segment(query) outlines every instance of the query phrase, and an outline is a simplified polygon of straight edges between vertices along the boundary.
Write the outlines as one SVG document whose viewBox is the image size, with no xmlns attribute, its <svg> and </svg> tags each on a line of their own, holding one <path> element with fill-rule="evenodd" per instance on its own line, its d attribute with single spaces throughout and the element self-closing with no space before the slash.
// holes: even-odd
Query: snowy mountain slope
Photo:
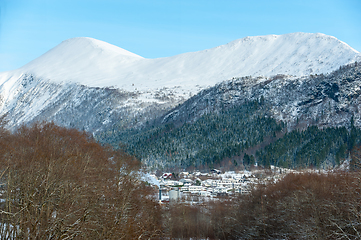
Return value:
<svg viewBox="0 0 361 240">
<path fill-rule="evenodd" d="M 254 154 L 258 162 L 265 166 L 265 158 L 257 156 L 256 150 L 264 149 L 263 157 L 269 153 L 271 164 L 275 164 L 287 160 L 292 165 L 302 164 L 318 166 L 322 165 L 326 168 L 339 164 L 340 151 L 351 142 L 350 136 L 360 140 L 361 129 L 361 63 L 356 63 L 343 66 L 336 71 L 326 75 L 295 77 L 278 76 L 271 78 L 260 77 L 256 78 L 249 77 L 235 78 L 220 83 L 199 93 L 157 119 L 156 124 L 143 129 L 136 134 L 131 134 L 120 139 L 118 133 L 108 138 L 116 143 L 120 140 L 128 144 L 130 151 L 141 158 L 142 162 L 154 167 L 187 167 L 191 165 L 208 165 L 220 164 L 221 159 L 225 165 L 240 160 L 241 151 L 247 150 L 247 154 Z M 303 140 L 298 136 L 302 129 Z M 358 130 L 352 131 L 352 123 Z M 348 137 L 346 128 L 350 131 Z M 282 140 L 276 144 L 277 139 Z"/>
<path fill-rule="evenodd" d="M 322 34 L 293 33 L 284 35 L 273 35 L 243 38 L 215 48 L 191 53 L 186 53 L 171 57 L 155 59 L 146 59 L 113 45 L 91 38 L 75 38 L 67 40 L 31 62 L 16 70 L 0 73 L 0 114 L 8 113 L 9 127 L 15 127 L 22 123 L 27 123 L 37 120 L 54 120 L 57 124 L 85 129 L 94 132 L 104 129 L 109 125 L 116 123 L 126 127 L 134 127 L 153 119 L 158 115 L 181 103 L 204 88 L 234 77 L 285 74 L 299 76 L 329 72 L 345 64 L 361 59 L 360 53 L 333 37 Z M 109 91 L 109 86 L 114 86 L 114 91 Z"/>
<path fill-rule="evenodd" d="M 142 123 L 155 118 L 174 106 L 172 99 L 147 102 L 142 100 L 137 99 L 139 93 L 135 92 L 131 93 L 112 88 L 107 88 L 89 87 L 73 83 L 58 84 L 50 81 L 37 78 L 31 75 L 21 75 L 15 83 L 8 82 L 2 85 L 0 102 L 1 108 L 0 112 L 7 115 L 7 128 L 14 129 L 23 124 L 27 124 L 40 121 L 53 121 L 57 124 L 62 126 L 80 129 L 92 133 L 109 130 L 114 126 L 121 128 L 133 128 L 138 126 Z M 158 96 L 164 94 L 163 92 L 158 92 Z"/>
<path fill-rule="evenodd" d="M 293 33 L 295 34 L 261 36 L 259 37 L 249 37 L 234 41 L 228 44 L 211 49 L 193 53 L 187 53 L 169 58 L 161 59 L 154 59 L 155 65 L 164 65 L 168 72 L 159 72 L 158 68 L 153 68 L 148 74 L 155 77 L 159 81 L 164 81 L 163 86 L 171 83 L 175 85 L 180 81 L 184 87 L 192 84 L 205 85 L 213 85 L 217 83 L 222 79 L 229 79 L 233 77 L 246 76 L 250 75 L 255 76 L 270 76 L 278 74 L 283 74 L 299 76 L 331 72 L 341 65 L 353 62 L 361 57 L 360 53 L 351 48 L 346 44 L 341 42 L 335 38 L 321 34 Z"/>
<path fill-rule="evenodd" d="M 222 108 L 240 105 L 247 101 L 262 101 L 268 108 L 264 115 L 286 123 L 289 129 L 300 128 L 310 125 L 316 125 L 320 127 L 338 127 L 342 126 L 349 127 L 351 117 L 354 117 L 354 125 L 361 128 L 361 64 L 358 63 L 341 66 L 338 70 L 326 75 L 295 77 L 278 76 L 271 78 L 260 77 L 256 78 L 249 77 L 235 78 L 223 82 L 202 91 L 198 94 L 170 111 L 158 120 L 161 124 L 172 123 L 177 124 L 186 122 L 190 123 L 194 122 L 203 115 L 209 113 L 220 112 Z"/>
<path fill-rule="evenodd" d="M 90 38 L 74 38 L 72 39 L 68 39 L 46 53 L 22 67 L 20 71 L 27 73 L 31 73 L 37 76 L 57 82 L 72 82 L 79 83 L 90 86 L 111 86 L 116 82 L 109 82 L 109 78 L 116 77 L 115 75 L 122 69 L 127 69 L 128 65 L 143 58 L 137 55 L 105 42 Z M 108 82 L 103 82 L 104 80 Z"/>
<path fill-rule="evenodd" d="M 243 76 L 270 76 L 278 74 L 285 74 L 298 76 L 331 72 L 341 65 L 347 64 L 361 58 L 360 53 L 333 37 L 318 33 L 314 34 L 308 33 L 293 33 L 291 34 L 248 37 L 214 48 L 197 52 L 186 53 L 170 57 L 155 59 L 146 59 L 115 46 L 101 41 L 89 38 L 76 38 L 67 40 L 43 55 L 17 70 L 17 72 L 26 73 L 59 83 L 64 82 L 74 82 L 93 87 L 101 87 L 114 86 L 127 91 L 157 89 L 165 87 L 171 88 L 179 86 L 194 93 L 199 90 L 194 86 L 211 86 L 223 80 Z"/>
</svg>

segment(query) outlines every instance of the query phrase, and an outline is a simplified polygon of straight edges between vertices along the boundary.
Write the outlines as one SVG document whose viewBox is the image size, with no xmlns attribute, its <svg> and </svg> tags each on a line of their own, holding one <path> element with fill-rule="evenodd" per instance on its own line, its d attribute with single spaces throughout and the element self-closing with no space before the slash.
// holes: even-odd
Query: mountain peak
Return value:
<svg viewBox="0 0 361 240">
<path fill-rule="evenodd" d="M 106 73 L 105 76 L 114 74 L 115 69 L 122 65 L 126 65 L 144 58 L 126 50 L 105 42 L 95 39 L 87 37 L 76 37 L 64 41 L 44 54 L 17 70 L 25 73 L 32 74 L 39 77 L 49 79 L 58 82 L 77 82 L 82 83 L 83 78 L 87 78 L 87 74 L 93 75 L 94 77 L 98 76 L 95 80 L 99 80 L 99 75 Z M 103 85 L 100 80 L 98 83 L 94 82 L 88 85 Z"/>
<path fill-rule="evenodd" d="M 55 48 L 70 48 L 66 50 L 82 49 L 87 50 L 93 49 L 91 50 L 99 50 L 106 51 L 110 53 L 115 53 L 123 56 L 127 56 L 137 58 L 142 58 L 142 57 L 138 55 L 121 48 L 103 41 L 88 37 L 74 37 L 76 38 L 71 38 L 64 41 Z"/>
<path fill-rule="evenodd" d="M 249 36 L 239 39 L 233 41 L 223 46 L 232 45 L 240 45 L 255 44 L 259 44 L 257 45 L 268 43 L 274 45 L 279 44 L 290 43 L 296 46 L 307 45 L 311 47 L 315 45 L 316 49 L 312 49 L 313 51 L 317 49 L 317 45 L 321 44 L 330 48 L 334 47 L 336 45 L 341 46 L 344 50 L 349 51 L 359 54 L 361 53 L 351 47 L 347 44 L 341 41 L 335 37 L 331 36 L 321 33 L 314 33 L 294 32 L 296 33 L 291 33 L 280 35 L 270 34 L 272 35 L 256 36 Z M 255 45 L 251 47 L 256 47 Z"/>
<path fill-rule="evenodd" d="M 170 57 L 154 59 L 145 59 L 140 56 L 118 47 L 102 41 L 86 37 L 73 38 L 66 40 L 43 55 L 17 70 L 25 73 L 32 74 L 40 78 L 50 79 L 55 82 L 76 82 L 84 85 L 98 87 L 114 86 L 129 91 L 144 91 L 160 89 L 165 87 L 172 88 L 180 86 L 185 90 L 195 93 L 199 90 L 199 86 L 210 86 L 223 80 L 245 76 L 271 76 L 279 74 L 298 76 L 331 72 L 341 66 L 361 59 L 361 54 L 343 42 L 334 37 L 319 33 L 305 33 L 300 32 L 288 34 L 246 37 L 214 48 L 196 52 L 186 53 Z"/>
</svg>

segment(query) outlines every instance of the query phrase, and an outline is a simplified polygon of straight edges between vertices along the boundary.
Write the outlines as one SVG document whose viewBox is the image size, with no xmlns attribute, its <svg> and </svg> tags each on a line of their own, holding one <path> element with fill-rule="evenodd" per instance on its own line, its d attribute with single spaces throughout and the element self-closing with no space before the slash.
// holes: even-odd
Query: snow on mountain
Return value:
<svg viewBox="0 0 361 240">
<path fill-rule="evenodd" d="M 263 102 L 268 108 L 264 112 L 264 116 L 270 116 L 276 120 L 286 122 L 290 131 L 297 127 L 302 128 L 309 125 L 317 125 L 320 127 L 349 127 L 351 117 L 354 117 L 354 125 L 361 128 L 361 63 L 354 64 L 345 65 L 327 75 L 295 77 L 277 76 L 271 78 L 257 77 L 248 77 L 234 78 L 230 80 L 224 81 L 210 88 L 205 89 L 195 96 L 165 114 L 158 120 L 163 124 L 170 123 L 179 124 L 179 122 L 194 122 L 204 114 L 208 113 L 221 112 L 221 108 L 244 104 L 246 101 L 259 101 L 263 98 Z"/>
<path fill-rule="evenodd" d="M 331 72 L 341 65 L 347 64 L 361 58 L 359 53 L 346 44 L 333 37 L 318 33 L 290 33 L 292 34 L 249 37 L 243 38 L 221 46 L 206 50 L 182 54 L 171 57 L 152 59 L 146 59 L 115 46 L 101 41 L 89 38 L 75 38 L 67 40 L 16 71 L 30 74 L 57 82 L 74 82 L 93 87 L 99 87 L 114 86 L 128 91 L 156 89 L 179 86 L 193 92 L 199 90 L 194 86 L 211 86 L 223 80 L 243 76 L 269 76 L 279 74 L 293 75 L 298 76 Z"/>
<path fill-rule="evenodd" d="M 46 53 L 22 67 L 20 70 L 25 73 L 31 73 L 39 77 L 51 79 L 52 81 L 61 82 L 75 82 L 90 86 L 109 86 L 114 85 L 117 81 L 116 75 L 130 64 L 143 58 L 135 54 L 115 46 L 99 40 L 84 37 L 82 38 L 76 38 L 68 39 Z"/>
<path fill-rule="evenodd" d="M 85 128 L 94 131 L 101 128 L 99 122 L 110 125 L 119 118 L 127 119 L 126 126 L 134 126 L 153 118 L 156 113 L 162 113 L 182 102 L 206 87 L 214 85 L 224 80 L 244 76 L 269 76 L 280 74 L 299 76 L 330 72 L 348 63 L 361 60 L 361 54 L 346 44 L 333 37 L 318 33 L 290 33 L 292 34 L 248 37 L 234 41 L 225 45 L 202 51 L 187 53 L 165 58 L 147 59 L 113 45 L 91 38 L 73 38 L 65 41 L 38 58 L 16 70 L 0 73 L 0 113 L 8 113 L 12 126 L 36 120 L 53 120 L 62 125 L 71 126 L 76 122 L 84 124 Z M 110 105 L 100 103 L 100 101 L 109 101 Z M 93 111 L 85 105 L 94 106 Z M 66 116 L 73 114 L 71 118 Z M 85 90 L 84 86 L 90 89 Z M 56 106 L 56 110 L 51 110 Z"/>
</svg>

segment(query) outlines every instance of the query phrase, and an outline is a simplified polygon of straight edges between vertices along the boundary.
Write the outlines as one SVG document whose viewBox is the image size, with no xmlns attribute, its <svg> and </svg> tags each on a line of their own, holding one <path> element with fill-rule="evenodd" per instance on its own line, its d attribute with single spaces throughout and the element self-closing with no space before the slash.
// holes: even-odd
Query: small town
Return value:
<svg viewBox="0 0 361 240">
<path fill-rule="evenodd" d="M 223 172 L 217 169 L 213 169 L 209 172 L 202 172 L 197 170 L 193 172 L 184 172 L 174 173 L 166 172 L 159 174 L 152 173 L 143 178 L 147 182 L 155 189 L 159 191 L 158 199 L 160 204 L 185 200 L 192 203 L 200 202 L 221 197 L 232 196 L 239 194 L 248 194 L 253 186 L 257 184 L 277 181 L 289 173 L 295 173 L 298 171 L 289 169 L 272 166 L 270 169 L 258 169 L 250 171 L 246 170 L 240 171 L 229 171 Z"/>
</svg>

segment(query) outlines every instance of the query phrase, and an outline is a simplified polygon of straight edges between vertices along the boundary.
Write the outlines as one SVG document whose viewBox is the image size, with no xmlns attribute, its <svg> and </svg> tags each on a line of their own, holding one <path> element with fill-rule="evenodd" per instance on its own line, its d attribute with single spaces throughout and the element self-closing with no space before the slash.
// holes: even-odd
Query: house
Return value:
<svg viewBox="0 0 361 240">
<path fill-rule="evenodd" d="M 202 191 L 206 191 L 206 188 L 202 186 L 198 186 L 192 185 L 188 187 L 188 191 L 192 193 L 198 193 Z"/>
<path fill-rule="evenodd" d="M 160 182 L 160 186 L 163 187 L 168 186 L 166 187 L 178 186 L 182 186 L 183 184 L 182 182 L 170 180 L 165 180 L 167 181 L 162 181 Z"/>
<path fill-rule="evenodd" d="M 220 174 L 221 174 L 221 171 L 217 169 L 213 169 L 212 168 L 211 173 Z"/>
<path fill-rule="evenodd" d="M 188 185 L 189 183 L 189 185 L 193 184 L 194 181 L 190 179 L 181 179 L 178 181 L 184 184 L 184 185 Z"/>
<path fill-rule="evenodd" d="M 162 176 L 163 179 L 171 179 L 172 177 L 172 173 L 164 173 Z"/>
<path fill-rule="evenodd" d="M 199 192 L 200 196 L 205 197 L 211 197 L 211 193 L 208 191 L 201 191 Z"/>
</svg>

